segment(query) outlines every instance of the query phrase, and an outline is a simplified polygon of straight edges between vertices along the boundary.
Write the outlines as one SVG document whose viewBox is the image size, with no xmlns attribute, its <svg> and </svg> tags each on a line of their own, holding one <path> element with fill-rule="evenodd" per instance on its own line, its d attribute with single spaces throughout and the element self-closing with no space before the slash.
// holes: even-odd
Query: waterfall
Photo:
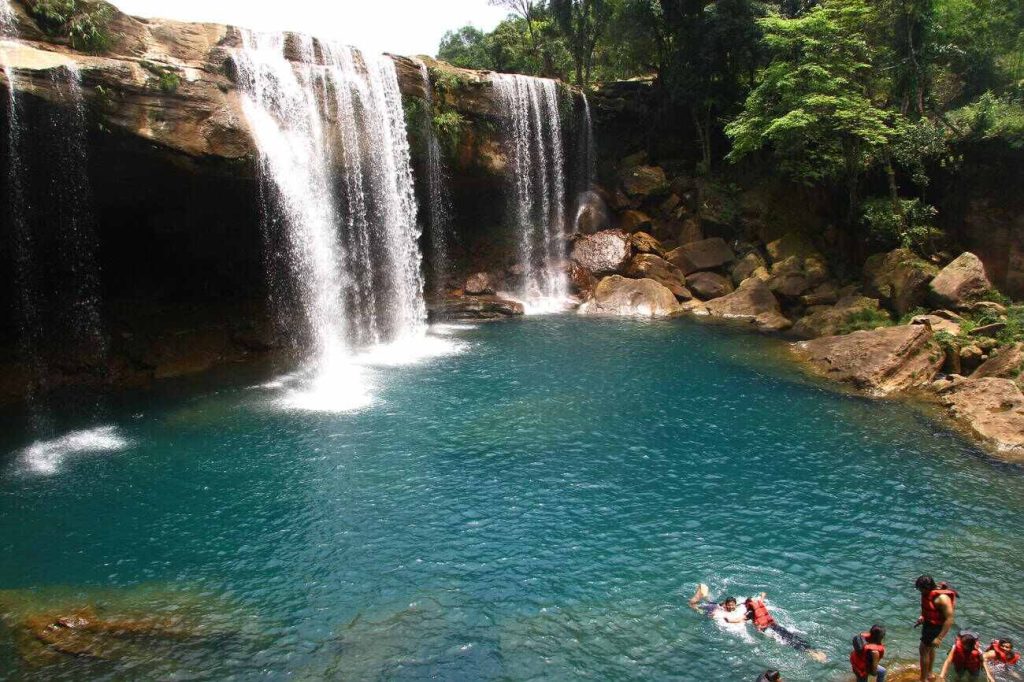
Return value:
<svg viewBox="0 0 1024 682">
<path fill-rule="evenodd" d="M 569 292 L 564 267 L 566 233 L 566 208 L 565 163 L 558 86 L 553 80 L 514 75 L 493 75 L 493 82 L 503 109 L 505 139 L 510 163 L 511 215 L 519 235 L 519 251 L 522 282 L 516 295 L 525 302 L 528 312 L 546 312 L 562 308 Z"/>
<path fill-rule="evenodd" d="M 258 149 L 268 244 L 282 244 L 284 274 L 304 329 L 297 341 L 304 346 L 311 387 L 291 404 L 312 409 L 344 409 L 363 405 L 369 398 L 361 387 L 362 376 L 353 362 L 356 354 L 371 347 L 391 349 L 385 356 L 392 363 L 402 363 L 422 353 L 427 326 L 411 159 L 396 69 L 391 58 L 368 56 L 348 47 L 303 36 L 246 33 L 234 58 L 244 94 L 243 107 Z"/>
<path fill-rule="evenodd" d="M 445 281 L 449 273 L 449 248 L 453 225 L 451 200 L 448 191 L 448 177 L 442 152 L 441 144 L 433 124 L 435 101 L 433 87 L 426 64 L 422 61 L 418 61 L 426 98 L 426 111 L 423 122 L 423 136 L 426 154 L 426 178 L 428 203 L 429 236 L 432 249 L 432 271 L 435 293 L 443 294 Z"/>
<path fill-rule="evenodd" d="M 13 9 L 8 0 L 0 0 L 0 38 L 5 37 L 13 37 L 15 34 L 14 25 L 15 19 Z"/>
<path fill-rule="evenodd" d="M 578 130 L 577 139 L 577 159 L 575 191 L 579 195 L 591 190 L 596 178 L 596 167 L 597 163 L 596 144 L 593 129 L 593 123 L 590 105 L 586 94 L 582 93 L 580 97 L 582 104 L 582 120 Z"/>
</svg>

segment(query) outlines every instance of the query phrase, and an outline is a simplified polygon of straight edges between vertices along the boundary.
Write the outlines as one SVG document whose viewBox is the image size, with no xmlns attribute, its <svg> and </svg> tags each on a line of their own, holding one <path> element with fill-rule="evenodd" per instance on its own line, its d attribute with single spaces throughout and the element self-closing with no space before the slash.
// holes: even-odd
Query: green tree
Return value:
<svg viewBox="0 0 1024 682">
<path fill-rule="evenodd" d="M 446 32 L 441 41 L 437 54 L 438 58 L 459 67 L 477 69 L 494 69 L 495 67 L 490 50 L 491 45 L 488 34 L 470 24 L 459 29 Z"/>
<path fill-rule="evenodd" d="M 610 0 L 550 0 L 550 10 L 571 54 L 576 84 L 582 87 L 589 85 L 593 71 L 595 53 L 599 43 L 608 26 L 608 21 L 614 9 L 613 4 Z"/>
<path fill-rule="evenodd" d="M 769 148 L 785 171 L 810 184 L 842 178 L 846 183 L 849 199 L 849 223 L 854 224 L 859 198 L 859 178 L 886 154 L 896 133 L 893 114 L 878 103 L 874 90 L 877 78 L 864 28 L 875 20 L 874 11 L 865 0 L 828 0 L 797 19 L 774 17 L 761 20 L 771 59 L 760 75 L 758 83 L 747 98 L 742 112 L 725 128 L 734 145 L 728 157 L 734 161 L 758 150 Z"/>
</svg>

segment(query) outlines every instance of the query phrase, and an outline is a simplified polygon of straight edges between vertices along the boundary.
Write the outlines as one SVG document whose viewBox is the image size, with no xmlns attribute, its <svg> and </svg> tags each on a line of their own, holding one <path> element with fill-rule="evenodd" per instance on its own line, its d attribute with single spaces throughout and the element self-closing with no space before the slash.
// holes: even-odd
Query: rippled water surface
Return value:
<svg viewBox="0 0 1024 682">
<path fill-rule="evenodd" d="M 248 386 L 133 402 L 92 435 L 119 445 L 60 454 L 58 445 L 36 445 L 47 466 L 33 467 L 14 429 L 3 429 L 0 511 L 0 678 L 353 679 L 595 679 L 751 680 L 767 665 L 788 670 L 787 680 L 843 679 L 850 636 L 877 619 L 890 625 L 890 657 L 911 658 L 916 650 L 914 576 L 926 571 L 950 579 L 962 592 L 960 624 L 978 628 L 984 638 L 1022 635 L 1024 480 L 1019 469 L 1001 466 L 911 408 L 842 395 L 803 379 L 776 361 L 776 342 L 682 322 L 643 324 L 551 317 L 458 331 L 468 350 L 418 366 L 374 369 L 375 402 L 363 411 L 345 413 L 289 412 L 273 401 L 266 388 Z M 782 622 L 805 632 L 832 660 L 823 666 L 769 639 L 728 634 L 686 607 L 686 599 L 701 579 L 718 594 L 766 591 Z M 109 619 L 151 625 L 91 642 L 104 658 L 56 656 L 23 628 L 26 622 L 87 607 Z M 83 426 L 69 440 L 93 442 Z"/>
</svg>

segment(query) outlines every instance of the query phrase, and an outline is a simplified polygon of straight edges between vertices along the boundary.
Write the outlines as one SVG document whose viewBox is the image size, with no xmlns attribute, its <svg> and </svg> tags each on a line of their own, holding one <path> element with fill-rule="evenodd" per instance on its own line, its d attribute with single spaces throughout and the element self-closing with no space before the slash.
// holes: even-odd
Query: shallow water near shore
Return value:
<svg viewBox="0 0 1024 682">
<path fill-rule="evenodd" d="M 1000 634 L 1022 640 L 1018 580 L 1024 573 L 1024 478 L 1020 469 L 992 461 L 972 444 L 908 406 L 845 395 L 804 377 L 781 359 L 781 342 L 684 321 L 650 323 L 581 319 L 567 314 L 446 331 L 467 345 L 463 352 L 414 366 L 376 367 L 374 401 L 364 409 L 336 414 L 283 409 L 276 395 L 257 383 L 149 397 L 110 409 L 106 435 L 119 446 L 47 458 L 47 471 L 27 470 L 20 458 L 27 445 L 3 427 L 0 468 L 0 617 L 0 679 L 150 678 L 447 679 L 601 679 L 753 680 L 764 667 L 782 667 L 788 680 L 844 679 L 850 637 L 878 620 L 889 626 L 890 659 L 916 656 L 914 577 L 928 572 L 956 584 L 962 595 L 958 623 L 978 630 L 986 641 Z M 18 631 L 21 615 L 110 601 L 115 591 L 119 616 L 185 609 L 197 636 L 156 646 L 133 647 L 108 658 L 26 659 Z M 727 634 L 685 606 L 696 582 L 704 580 L 716 595 L 767 592 L 781 623 L 802 631 L 831 658 L 824 666 L 763 637 Z"/>
</svg>

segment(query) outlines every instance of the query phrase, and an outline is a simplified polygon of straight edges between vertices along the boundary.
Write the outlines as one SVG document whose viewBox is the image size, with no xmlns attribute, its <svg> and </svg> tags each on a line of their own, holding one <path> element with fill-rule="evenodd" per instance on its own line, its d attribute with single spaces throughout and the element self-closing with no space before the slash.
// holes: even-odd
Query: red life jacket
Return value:
<svg viewBox="0 0 1024 682">
<path fill-rule="evenodd" d="M 958 593 L 943 583 L 936 589 L 922 595 L 921 600 L 921 613 L 924 618 L 924 623 L 932 625 L 941 625 L 945 619 L 935 604 L 935 599 L 943 595 L 949 596 L 954 606 L 958 597 Z"/>
<path fill-rule="evenodd" d="M 1019 661 L 1021 657 L 1019 653 L 1015 651 L 1011 654 L 1007 654 L 999 645 L 1000 641 L 994 639 L 986 651 L 993 651 L 995 654 L 996 661 L 1005 665 L 1014 665 Z"/>
<path fill-rule="evenodd" d="M 855 648 L 850 655 L 850 662 L 854 675 L 859 678 L 863 678 L 868 677 L 870 673 L 871 662 L 870 653 L 877 650 L 879 662 L 884 657 L 886 649 L 884 645 L 880 644 L 874 644 L 869 641 L 870 633 L 864 633 L 860 636 L 865 640 L 865 646 L 858 652 Z"/>
<path fill-rule="evenodd" d="M 980 671 L 982 667 L 983 655 L 977 644 L 968 652 L 965 648 L 962 640 L 959 635 L 954 643 L 953 658 L 953 666 L 959 672 L 965 670 L 972 672 L 976 672 Z"/>
<path fill-rule="evenodd" d="M 771 615 L 762 601 L 750 598 L 746 600 L 745 605 L 750 613 L 755 627 L 759 630 L 763 630 L 775 624 L 775 620 Z"/>
</svg>

